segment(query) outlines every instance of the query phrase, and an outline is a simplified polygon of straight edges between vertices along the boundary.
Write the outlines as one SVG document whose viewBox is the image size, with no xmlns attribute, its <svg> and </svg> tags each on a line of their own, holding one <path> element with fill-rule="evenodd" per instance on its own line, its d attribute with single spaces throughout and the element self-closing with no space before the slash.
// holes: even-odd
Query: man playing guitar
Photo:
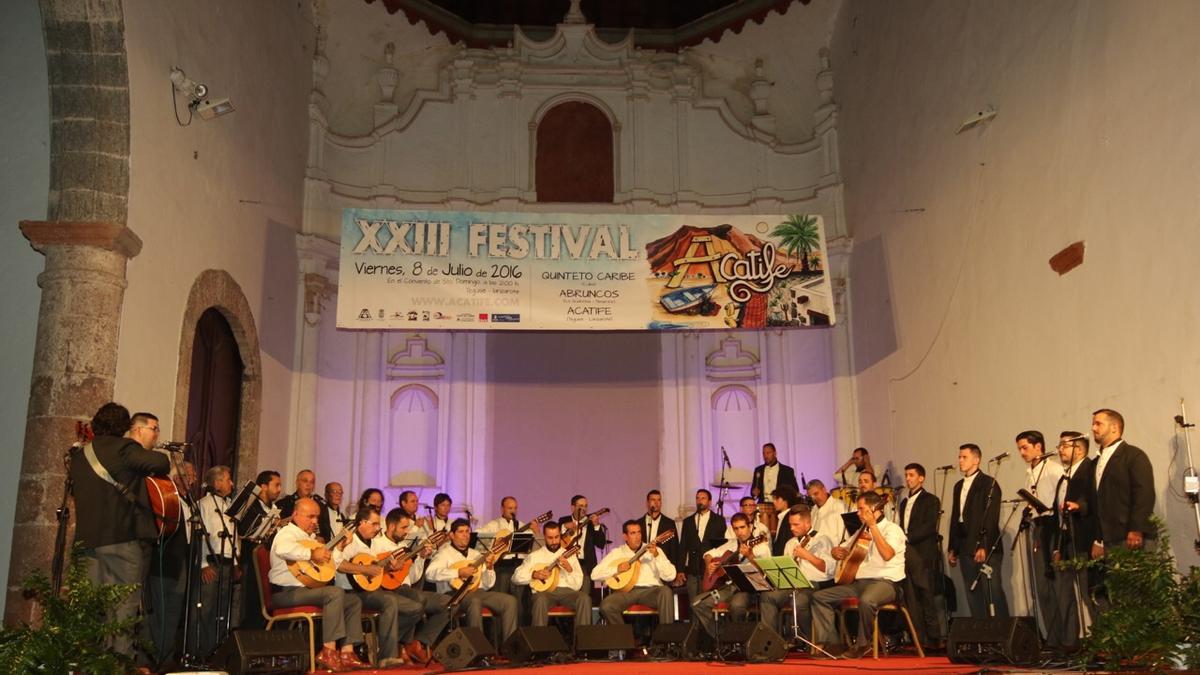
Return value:
<svg viewBox="0 0 1200 675">
<path fill-rule="evenodd" d="M 420 552 L 414 559 L 402 586 L 395 592 L 421 605 L 424 619 L 419 628 L 400 635 L 400 639 L 405 643 L 405 651 L 411 660 L 419 664 L 428 664 L 431 658 L 433 645 L 449 621 L 448 596 L 421 589 L 426 564 L 435 551 L 430 542 L 419 539 L 420 528 L 416 526 L 416 520 L 401 507 L 392 510 L 387 514 L 385 537 L 397 546 L 421 546 Z"/>
<path fill-rule="evenodd" d="M 666 555 L 652 540 L 641 559 L 637 578 L 632 589 L 628 591 L 610 593 L 601 602 L 601 614 L 608 625 L 619 625 L 623 622 L 622 611 L 635 604 L 645 604 L 658 609 L 660 624 L 673 623 L 673 597 L 670 588 L 664 585 L 676 579 L 676 569 Z M 624 545 L 609 552 L 597 565 L 592 574 L 592 580 L 602 582 L 615 575 L 629 571 L 632 566 L 630 561 L 643 546 L 642 523 L 637 520 L 628 520 L 623 525 Z"/>
<path fill-rule="evenodd" d="M 899 597 L 895 584 L 904 579 L 906 535 L 898 525 L 884 519 L 882 509 L 882 497 L 873 491 L 859 496 L 857 503 L 858 513 L 863 525 L 856 537 L 846 547 L 840 546 L 833 548 L 832 555 L 838 561 L 849 559 L 854 547 L 866 542 L 866 555 L 859 567 L 853 581 L 817 591 L 813 594 L 812 603 L 815 642 L 822 643 L 825 649 L 835 654 L 844 652 L 845 648 L 832 644 L 835 634 L 833 613 L 843 600 L 855 597 L 858 601 L 859 621 L 858 634 L 853 656 L 862 656 L 871 650 L 868 633 L 880 605 L 893 602 Z"/>
<path fill-rule="evenodd" d="M 787 635 L 779 624 L 780 607 L 791 607 L 793 592 L 795 596 L 796 624 L 804 636 L 812 637 L 812 616 L 810 608 L 813 593 L 832 584 L 835 561 L 832 556 L 833 540 L 823 533 L 813 529 L 810 506 L 801 504 L 794 507 L 788 515 L 787 525 L 792 536 L 785 544 L 783 555 L 795 559 L 806 579 L 814 585 L 815 589 L 787 590 L 776 590 L 760 594 L 760 607 L 761 621 L 776 630 L 782 635 Z"/>
<path fill-rule="evenodd" d="M 513 583 L 519 585 L 530 585 L 533 580 L 544 581 L 554 576 L 557 567 L 557 583 L 555 588 L 542 591 L 533 591 L 531 618 L 533 626 L 548 626 L 548 609 L 555 605 L 567 606 L 575 610 L 575 625 L 590 625 L 592 606 L 590 594 L 582 590 L 584 576 L 578 551 L 568 556 L 561 546 L 561 525 L 552 521 L 543 525 L 544 546 L 530 554 L 515 571 L 512 578 Z"/>
<path fill-rule="evenodd" d="M 706 577 L 714 574 L 723 562 L 729 564 L 771 556 L 771 550 L 766 537 L 753 538 L 750 520 L 746 514 L 739 512 L 731 516 L 731 526 L 735 539 L 708 551 L 704 556 Z M 711 591 L 704 593 L 698 604 L 695 603 L 693 616 L 710 635 L 715 637 L 716 630 L 714 608 L 718 602 L 728 602 L 732 621 L 744 621 L 747 615 L 752 594 L 739 591 L 725 578 L 721 585 Z"/>
<path fill-rule="evenodd" d="M 515 631 L 517 623 L 517 600 L 511 595 L 490 590 L 496 582 L 495 555 L 484 556 L 480 551 L 470 548 L 471 530 L 468 520 L 459 518 L 450 523 L 450 545 L 442 547 L 429 563 L 426 573 L 427 579 L 436 583 L 438 592 L 448 594 L 455 591 L 452 581 L 459 580 L 459 585 L 478 583 L 478 588 L 463 595 L 460 604 L 466 614 L 468 626 L 482 628 L 482 608 L 486 607 L 494 613 L 501 626 L 500 640 L 502 645 Z M 482 577 L 475 582 L 477 576 Z"/>
</svg>

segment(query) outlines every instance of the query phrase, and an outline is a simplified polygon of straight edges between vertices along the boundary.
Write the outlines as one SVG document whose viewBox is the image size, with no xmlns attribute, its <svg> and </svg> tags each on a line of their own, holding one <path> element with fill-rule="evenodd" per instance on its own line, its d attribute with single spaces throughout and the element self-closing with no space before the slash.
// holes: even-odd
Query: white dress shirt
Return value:
<svg viewBox="0 0 1200 675">
<path fill-rule="evenodd" d="M 376 557 L 380 554 L 392 552 L 397 548 L 396 544 L 380 533 L 368 543 L 364 542 L 356 532 L 350 536 L 350 541 L 342 551 L 341 556 L 343 561 L 351 561 L 357 554 L 368 553 Z M 345 590 L 353 590 L 347 574 L 339 572 L 336 577 L 336 584 Z"/>
<path fill-rule="evenodd" d="M 478 550 L 469 548 L 464 552 L 451 545 L 443 546 L 429 561 L 426 577 L 429 581 L 436 582 L 437 592 L 442 593 L 450 592 L 453 588 L 449 582 L 458 577 L 459 570 L 452 566 L 464 560 L 484 568 L 481 583 L 478 590 L 488 590 L 494 585 L 496 578 L 495 569 L 487 569 L 484 565 L 484 555 Z"/>
<path fill-rule="evenodd" d="M 523 524 L 517 519 L 509 520 L 499 517 L 490 521 L 476 530 L 479 537 L 479 547 L 486 550 L 491 548 L 498 534 L 503 533 L 513 534 Z M 511 552 L 511 545 L 510 551 L 503 556 L 502 560 L 523 560 L 527 554 Z"/>
<path fill-rule="evenodd" d="M 825 571 L 818 570 L 810 561 L 803 559 L 798 560 L 799 566 L 806 579 L 815 585 L 816 583 L 832 579 L 836 568 L 836 562 L 832 556 L 832 549 L 835 545 L 831 538 L 821 532 L 810 539 L 805 548 L 809 552 L 820 559 L 825 563 Z M 783 552 L 785 556 L 796 558 L 794 553 L 800 542 L 800 538 L 793 537 L 785 544 Z"/>
<path fill-rule="evenodd" d="M 959 523 L 964 522 L 965 508 L 966 497 L 969 493 L 970 488 L 979 473 L 978 468 L 972 473 L 964 477 L 958 494 L 959 500 Z"/>
<path fill-rule="evenodd" d="M 860 566 L 856 575 L 856 579 L 886 579 L 892 581 L 899 581 L 904 579 L 906 536 L 899 526 L 887 520 L 880 520 L 878 525 L 884 539 L 894 549 L 894 556 L 889 560 L 884 561 L 878 550 L 873 539 L 869 546 L 867 556 Z"/>
<path fill-rule="evenodd" d="M 524 561 L 513 573 L 512 582 L 519 585 L 529 585 L 532 580 L 532 574 L 536 569 L 553 564 L 560 558 L 559 554 L 562 550 L 561 546 L 554 552 L 545 547 L 539 548 L 528 555 Z M 571 565 L 571 572 L 559 569 L 558 588 L 578 591 L 582 587 L 583 579 L 582 565 L 577 553 L 564 559 Z"/>
<path fill-rule="evenodd" d="M 210 566 L 209 555 L 231 559 L 237 559 L 238 539 L 236 533 L 236 525 L 232 519 L 225 514 L 225 510 L 229 508 L 231 500 L 229 497 L 222 497 L 210 492 L 200 499 L 200 513 L 207 536 L 207 544 L 204 549 L 201 564 L 202 568 Z"/>
<path fill-rule="evenodd" d="M 1097 490 L 1100 485 L 1103 473 L 1108 463 L 1113 455 L 1119 448 L 1124 439 L 1118 439 L 1116 442 L 1100 450 L 1095 469 L 1095 486 Z"/>
<path fill-rule="evenodd" d="M 768 465 L 764 467 L 763 474 L 763 495 L 768 497 L 773 494 L 778 484 L 779 462 L 777 461 L 772 465 Z"/>
<path fill-rule="evenodd" d="M 647 513 L 643 518 L 643 524 L 645 528 L 644 537 L 644 541 L 650 541 L 657 537 L 663 516 L 660 513 L 658 518 L 651 518 Z"/>
<path fill-rule="evenodd" d="M 819 533 L 827 536 L 836 545 L 842 542 L 846 535 L 845 525 L 841 515 L 847 512 L 846 504 L 841 500 L 829 497 L 823 506 L 813 508 L 812 524 Z"/>
<path fill-rule="evenodd" d="M 638 577 L 635 583 L 635 587 L 657 586 L 665 582 L 673 581 L 677 573 L 675 567 L 668 558 L 665 552 L 660 549 L 659 555 L 654 556 L 647 551 L 642 557 Z M 615 575 L 620 564 L 632 558 L 635 552 L 625 544 L 609 552 L 594 568 L 591 575 L 593 581 L 602 582 Z"/>
<path fill-rule="evenodd" d="M 1054 493 L 1059 480 L 1063 474 L 1063 467 L 1059 462 L 1043 459 L 1035 466 L 1027 466 L 1025 478 L 1025 487 L 1042 502 L 1052 510 L 1041 514 L 1034 513 L 1035 517 L 1052 515 Z"/>
<path fill-rule="evenodd" d="M 924 488 L 910 493 L 906 500 L 901 526 L 904 531 L 908 532 L 910 519 L 914 510 L 915 503 L 925 492 Z"/>
<path fill-rule="evenodd" d="M 276 533 L 271 546 L 269 580 L 274 585 L 289 587 L 302 587 L 303 585 L 288 569 L 287 565 L 291 562 L 311 560 L 313 549 L 302 545 L 302 541 L 317 542 L 315 534 L 309 534 L 293 523 L 289 523 Z M 342 560 L 342 552 L 335 548 L 331 550 L 333 565 L 338 566 Z"/>
</svg>

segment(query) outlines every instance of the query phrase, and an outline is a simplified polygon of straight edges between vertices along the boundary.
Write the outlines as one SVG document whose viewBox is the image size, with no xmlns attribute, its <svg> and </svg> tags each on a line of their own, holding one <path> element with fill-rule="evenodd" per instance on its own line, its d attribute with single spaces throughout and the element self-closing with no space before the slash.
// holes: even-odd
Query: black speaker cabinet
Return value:
<svg viewBox="0 0 1200 675">
<path fill-rule="evenodd" d="M 495 649 L 481 629 L 472 627 L 461 627 L 451 632 L 439 643 L 434 651 L 434 658 L 448 670 L 457 670 L 475 666 L 481 658 L 495 655 Z"/>
<path fill-rule="evenodd" d="M 551 626 L 531 627 L 519 627 L 506 642 L 504 646 L 504 653 L 512 663 L 524 663 L 536 658 L 544 657 L 557 653 L 568 652 L 569 648 L 557 627 Z"/>
<path fill-rule="evenodd" d="M 575 627 L 575 651 L 583 653 L 592 652 L 607 652 L 613 650 L 627 650 L 632 649 L 636 646 L 634 637 L 633 626 L 629 624 L 622 624 L 618 625 L 580 625 Z"/>
<path fill-rule="evenodd" d="M 651 651 L 658 655 L 676 659 L 690 659 L 695 657 L 700 650 L 700 640 L 703 629 L 693 621 L 685 623 L 656 624 L 651 640 Z"/>
<path fill-rule="evenodd" d="M 282 630 L 269 631 L 239 629 L 231 633 L 216 653 L 215 663 L 221 665 L 232 675 L 307 673 L 309 666 L 308 642 L 304 631 Z"/>
<path fill-rule="evenodd" d="M 717 637 L 722 645 L 735 644 L 744 645 L 746 662 L 770 662 L 781 661 L 787 656 L 788 642 L 774 630 L 761 622 L 728 622 L 720 625 Z"/>
<path fill-rule="evenodd" d="M 1036 625 L 1031 617 L 957 617 L 951 624 L 947 647 L 948 660 L 956 663 L 1033 665 L 1038 662 L 1040 647 Z"/>
</svg>

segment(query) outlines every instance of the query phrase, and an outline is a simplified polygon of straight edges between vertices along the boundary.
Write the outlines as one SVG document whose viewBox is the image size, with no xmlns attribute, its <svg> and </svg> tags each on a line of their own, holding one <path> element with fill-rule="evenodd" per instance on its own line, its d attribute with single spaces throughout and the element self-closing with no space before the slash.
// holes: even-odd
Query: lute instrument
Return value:
<svg viewBox="0 0 1200 675">
<path fill-rule="evenodd" d="M 394 591 L 402 586 L 416 558 L 427 544 L 436 549 L 449 538 L 449 533 L 441 531 L 410 548 L 398 548 L 392 551 L 376 554 L 365 552 L 355 555 L 350 562 L 359 565 L 378 565 L 384 568 L 383 574 L 373 576 L 361 573 L 350 574 L 348 579 L 352 587 L 358 590 L 368 592 L 383 588 L 390 591 Z M 388 569 L 390 561 L 395 563 L 393 569 Z"/>
<path fill-rule="evenodd" d="M 304 560 L 288 562 L 288 571 L 303 585 L 308 588 L 321 588 L 335 579 L 336 571 L 334 563 L 331 559 L 321 563 L 316 563 L 310 560 Z M 333 537 L 330 542 L 324 544 L 314 539 L 305 539 L 298 542 L 301 546 L 309 549 L 324 548 L 330 551 L 355 530 L 357 523 L 351 523 L 342 529 L 340 533 Z"/>
<path fill-rule="evenodd" d="M 549 575 L 544 580 L 540 580 L 535 577 L 530 579 L 530 588 L 535 592 L 546 592 L 555 590 L 558 586 L 561 570 L 560 562 L 564 559 L 577 555 L 581 549 L 581 545 L 577 543 L 560 550 L 552 562 L 540 566 L 533 571 L 548 571 Z"/>
<path fill-rule="evenodd" d="M 711 573 L 706 572 L 702 582 L 702 589 L 705 593 L 711 591 L 718 586 L 730 582 L 723 567 L 738 556 L 741 543 L 739 542 L 737 548 L 723 554 L 718 558 L 712 561 L 718 565 Z M 749 539 L 745 544 L 752 549 L 759 544 L 767 541 L 768 535 L 759 535 Z"/>
<path fill-rule="evenodd" d="M 547 522 L 553 518 L 553 511 L 547 511 L 522 525 L 514 531 L 503 531 L 497 532 L 494 536 L 493 543 L 490 549 L 496 556 L 497 560 L 501 558 L 510 550 L 515 535 L 524 532 L 528 531 L 535 525 L 541 525 Z"/>
<path fill-rule="evenodd" d="M 598 517 L 610 512 L 609 508 L 605 507 L 597 511 L 585 515 L 579 519 L 572 518 L 563 525 L 563 533 L 562 544 L 565 548 L 571 546 L 583 531 L 583 525 L 593 517 Z"/>
<path fill-rule="evenodd" d="M 626 562 L 630 564 L 630 568 L 624 572 L 617 572 L 606 580 L 607 587 L 616 592 L 623 592 L 631 590 L 635 585 L 640 573 L 640 559 L 649 550 L 649 544 L 643 544 Z M 672 530 L 661 532 L 653 541 L 654 546 L 659 546 L 673 538 L 676 533 Z"/>
</svg>

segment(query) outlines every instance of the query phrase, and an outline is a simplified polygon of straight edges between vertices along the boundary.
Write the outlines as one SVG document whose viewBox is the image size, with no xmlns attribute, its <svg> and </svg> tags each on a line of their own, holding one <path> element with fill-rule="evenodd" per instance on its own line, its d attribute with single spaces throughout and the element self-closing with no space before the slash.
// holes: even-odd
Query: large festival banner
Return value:
<svg viewBox="0 0 1200 675">
<path fill-rule="evenodd" d="M 578 214 L 459 212 L 347 209 L 343 211 L 337 315 L 338 327 L 366 329 L 612 330 L 716 329 L 827 326 L 835 322 L 821 217 L 803 214 L 779 215 Z"/>
</svg>

